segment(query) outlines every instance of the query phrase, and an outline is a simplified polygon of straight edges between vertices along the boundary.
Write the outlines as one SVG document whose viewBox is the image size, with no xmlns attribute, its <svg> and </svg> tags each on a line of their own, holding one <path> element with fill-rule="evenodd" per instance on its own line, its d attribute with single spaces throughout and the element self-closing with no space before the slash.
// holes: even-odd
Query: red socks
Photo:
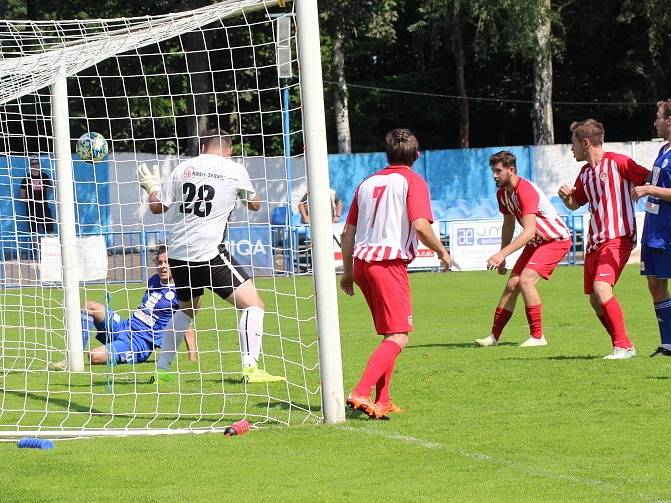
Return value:
<svg viewBox="0 0 671 503">
<path fill-rule="evenodd" d="M 608 334 L 612 337 L 612 329 L 609 324 L 607 318 L 603 315 L 596 314 L 596 315 L 606 330 Z"/>
<path fill-rule="evenodd" d="M 530 330 L 530 336 L 537 339 L 541 338 L 543 334 L 542 327 L 542 307 L 541 303 L 536 305 L 530 306 L 525 307 L 526 315 L 529 324 Z"/>
<path fill-rule="evenodd" d="M 495 311 L 493 324 L 491 332 L 495 339 L 498 340 L 504 328 L 511 317 L 513 313 L 509 311 L 504 308 L 497 307 Z"/>
<path fill-rule="evenodd" d="M 605 324 L 602 319 L 602 322 L 606 328 L 611 327 L 611 331 L 609 331 L 612 341 L 613 346 L 626 349 L 630 348 L 634 345 L 627 336 L 625 326 L 623 312 L 619 303 L 615 297 L 611 297 L 607 302 L 602 305 L 604 312 Z"/>
<path fill-rule="evenodd" d="M 385 378 L 385 372 L 390 371 L 389 381 L 387 383 L 387 397 L 388 395 L 388 387 L 396 358 L 401 351 L 401 346 L 390 340 L 384 340 L 375 350 L 369 359 L 361 379 L 353 391 L 359 395 L 368 396 L 373 386 L 381 380 Z"/>
<path fill-rule="evenodd" d="M 387 403 L 391 400 L 390 395 L 390 389 L 391 381 L 394 370 L 395 364 L 395 360 L 388 368 L 384 373 L 378 380 L 376 384 L 376 396 L 375 403 Z"/>
</svg>

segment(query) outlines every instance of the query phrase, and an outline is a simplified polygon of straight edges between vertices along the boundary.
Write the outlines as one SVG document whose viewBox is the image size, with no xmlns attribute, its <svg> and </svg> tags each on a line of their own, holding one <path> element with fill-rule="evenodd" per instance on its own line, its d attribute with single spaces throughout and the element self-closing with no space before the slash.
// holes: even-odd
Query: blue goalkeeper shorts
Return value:
<svg viewBox="0 0 671 503">
<path fill-rule="evenodd" d="M 118 314 L 111 310 L 107 309 L 105 318 L 101 326 L 96 326 L 99 331 L 95 338 L 106 346 L 108 354 L 112 355 L 116 364 L 129 363 L 141 363 L 147 360 L 153 351 L 153 344 L 140 333 L 136 331 L 131 331 L 130 321 L 122 318 Z M 153 334 L 149 333 L 146 338 L 151 338 Z"/>
</svg>

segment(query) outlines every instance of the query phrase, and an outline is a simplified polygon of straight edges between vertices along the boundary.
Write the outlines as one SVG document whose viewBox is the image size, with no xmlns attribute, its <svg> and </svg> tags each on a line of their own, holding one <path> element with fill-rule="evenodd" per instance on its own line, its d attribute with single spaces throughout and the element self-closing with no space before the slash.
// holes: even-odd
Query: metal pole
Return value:
<svg viewBox="0 0 671 503">
<path fill-rule="evenodd" d="M 325 422 L 330 423 L 344 422 L 345 418 L 342 367 L 336 281 L 332 239 L 332 221 L 330 199 L 330 190 L 324 109 L 317 2 L 313 0 L 297 0 L 298 47 L 301 75 L 303 110 L 303 126 L 305 137 L 305 160 L 308 179 L 311 231 L 313 243 L 313 261 L 316 295 L 317 326 L 319 339 L 320 366 L 322 382 L 322 400 Z"/>
<path fill-rule="evenodd" d="M 291 158 L 290 117 L 289 109 L 290 107 L 289 79 L 283 79 L 282 98 L 283 134 L 284 156 L 285 163 L 287 206 L 286 213 L 285 231 L 288 238 L 288 249 L 285 262 L 285 271 L 294 274 L 294 242 L 292 228 L 292 162 Z"/>
<path fill-rule="evenodd" d="M 54 151 L 56 167 L 56 199 L 62 264 L 64 298 L 66 339 L 66 354 L 68 362 L 68 369 L 73 372 L 80 372 L 84 370 L 78 275 L 78 258 L 75 225 L 75 215 L 73 169 L 70 147 L 70 138 L 67 81 L 65 71 L 61 69 L 61 76 L 52 86 L 52 120 Z"/>
</svg>

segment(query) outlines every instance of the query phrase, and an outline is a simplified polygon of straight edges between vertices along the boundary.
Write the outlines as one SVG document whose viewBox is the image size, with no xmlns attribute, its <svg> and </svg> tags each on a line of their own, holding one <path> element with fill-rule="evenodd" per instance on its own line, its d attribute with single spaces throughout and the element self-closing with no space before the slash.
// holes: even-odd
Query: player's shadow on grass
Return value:
<svg viewBox="0 0 671 503">
<path fill-rule="evenodd" d="M 428 348 L 433 347 L 451 349 L 481 349 L 479 346 L 472 342 L 468 343 L 464 342 L 465 343 L 445 343 L 441 344 L 437 343 L 433 344 L 418 344 L 408 345 L 405 350 L 417 348 Z M 501 342 L 498 346 L 517 346 L 517 344 L 512 342 Z"/>
<path fill-rule="evenodd" d="M 528 357 L 512 357 L 502 358 L 502 360 L 538 360 L 543 359 L 557 361 L 580 360 L 594 360 L 603 358 L 599 355 L 565 355 L 545 356 L 535 357 L 531 355 Z"/>
<path fill-rule="evenodd" d="M 93 414 L 107 414 L 106 412 L 95 409 L 89 406 L 81 405 L 70 399 L 66 400 L 55 397 L 53 393 L 46 395 L 35 393 L 28 391 L 9 390 L 0 388 L 0 390 L 5 393 L 14 395 L 25 400 L 26 398 L 38 401 L 43 401 L 46 405 L 50 404 L 62 407 L 64 411 L 73 412 L 85 412 Z"/>
<path fill-rule="evenodd" d="M 662 376 L 650 376 L 646 377 L 649 379 L 662 380 L 670 380 L 671 378 L 671 376 L 664 375 Z"/>
<path fill-rule="evenodd" d="M 347 421 L 353 420 L 358 421 L 374 421 L 374 419 L 371 419 L 368 415 L 363 412 L 359 410 L 354 410 L 348 407 L 347 407 L 345 412 L 346 412 L 345 416 Z"/>
<path fill-rule="evenodd" d="M 295 402 L 279 401 L 269 403 L 267 402 L 260 402 L 255 405 L 258 407 L 263 408 L 267 407 L 270 409 L 276 409 L 293 410 L 307 412 L 305 411 L 316 412 L 321 412 L 321 406 L 315 404 L 310 406 L 310 405 Z"/>
</svg>

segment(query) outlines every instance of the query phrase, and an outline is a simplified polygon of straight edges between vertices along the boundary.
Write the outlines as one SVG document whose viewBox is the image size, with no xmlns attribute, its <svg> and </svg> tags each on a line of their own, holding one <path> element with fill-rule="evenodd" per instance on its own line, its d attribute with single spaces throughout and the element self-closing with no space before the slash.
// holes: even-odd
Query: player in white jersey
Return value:
<svg viewBox="0 0 671 503">
<path fill-rule="evenodd" d="M 243 166 L 231 160 L 232 149 L 231 140 L 227 132 L 216 128 L 208 131 L 201 139 L 201 153 L 198 157 L 181 162 L 162 184 L 156 165 L 152 171 L 142 164 L 138 168 L 138 180 L 149 195 L 150 209 L 155 214 L 165 213 L 165 222 L 168 228 L 168 255 L 180 305 L 167 328 L 157 365 L 159 379 L 173 381 L 175 375 L 168 372 L 188 327 L 194 319 L 201 304 L 204 288 L 208 288 L 220 297 L 235 306 L 240 312 L 238 328 L 243 363 L 243 379 L 249 382 L 264 382 L 283 381 L 284 377 L 271 375 L 258 367 L 263 331 L 264 304 L 253 283 L 244 270 L 228 252 L 220 253 L 218 247 L 226 230 L 229 217 L 239 198 L 251 211 L 259 211 L 260 201 Z"/>
<path fill-rule="evenodd" d="M 569 230 L 544 193 L 533 183 L 517 175 L 515 155 L 508 151 L 500 151 L 490 157 L 489 162 L 494 180 L 498 188 L 497 195 L 500 210 L 504 217 L 502 232 L 501 250 L 488 259 L 487 268 L 491 270 L 496 269 L 501 275 L 506 273 L 506 257 L 523 247 L 525 248 L 513 268 L 495 311 L 491 335 L 475 341 L 479 346 L 496 346 L 503 330 L 513 313 L 518 296 L 521 292 L 525 305 L 525 310 L 530 330 L 530 337 L 520 345 L 524 347 L 546 346 L 547 341 L 543 333 L 541 299 L 536 287 L 537 282 L 542 278 L 547 280 L 570 247 Z M 516 221 L 523 227 L 522 232 L 513 240 L 513 235 Z"/>
<path fill-rule="evenodd" d="M 362 182 L 356 191 L 342 236 L 343 274 L 340 284 L 345 294 L 354 295 L 354 281 L 360 289 L 370 308 L 376 330 L 384 339 L 371 356 L 361 379 L 347 399 L 348 406 L 362 411 L 372 418 L 387 418 L 388 413 L 401 411 L 390 398 L 390 385 L 397 357 L 408 342 L 408 334 L 412 329 L 412 309 L 406 265 L 414 259 L 418 246 L 418 239 L 435 252 L 447 271 L 451 262 L 448 252 L 431 228 L 432 216 L 428 185 L 411 167 L 419 155 L 418 144 L 414 135 L 408 129 L 395 129 L 386 134 L 387 159 L 390 165 Z M 376 387 L 376 399 L 372 400 L 370 395 L 372 387 Z"/>
</svg>

